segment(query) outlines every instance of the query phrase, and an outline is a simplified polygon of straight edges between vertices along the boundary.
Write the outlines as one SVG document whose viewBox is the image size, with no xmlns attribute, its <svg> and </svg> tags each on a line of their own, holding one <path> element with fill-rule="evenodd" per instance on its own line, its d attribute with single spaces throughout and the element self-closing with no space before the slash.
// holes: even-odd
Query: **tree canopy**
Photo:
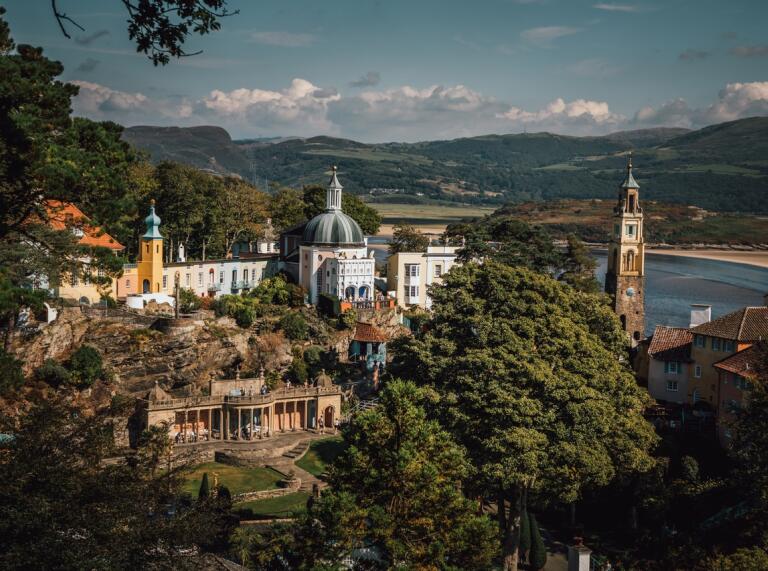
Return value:
<svg viewBox="0 0 768 571">
<path fill-rule="evenodd" d="M 648 454 L 656 440 L 652 426 L 641 416 L 649 397 L 637 384 L 624 359 L 626 343 L 618 321 L 600 297 L 582 293 L 526 268 L 511 267 L 489 259 L 483 264 L 468 263 L 449 272 L 442 286 L 432 287 L 433 313 L 422 335 L 402 341 L 396 349 L 396 372 L 435 388 L 440 396 L 432 409 L 467 449 L 478 474 L 479 492 L 510 508 L 498 510 L 504 534 L 505 568 L 515 568 L 521 506 L 528 492 L 542 501 L 573 502 L 585 488 L 605 485 L 620 473 L 649 469 L 653 462 Z"/>
<path fill-rule="evenodd" d="M 395 254 L 401 252 L 426 252 L 429 242 L 429 238 L 420 232 L 412 224 L 400 223 L 393 226 L 393 236 L 389 243 L 389 254 Z"/>
</svg>

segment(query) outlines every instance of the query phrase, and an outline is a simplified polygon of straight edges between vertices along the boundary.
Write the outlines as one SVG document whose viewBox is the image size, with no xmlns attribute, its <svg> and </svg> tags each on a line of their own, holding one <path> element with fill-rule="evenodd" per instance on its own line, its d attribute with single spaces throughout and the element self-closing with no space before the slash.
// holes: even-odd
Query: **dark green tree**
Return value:
<svg viewBox="0 0 768 571">
<path fill-rule="evenodd" d="M 367 205 L 358 197 L 348 192 L 342 193 L 342 211 L 356 221 L 360 226 L 364 234 L 369 235 L 375 235 L 378 231 L 381 224 L 381 217 L 375 209 Z M 305 216 L 307 220 L 319 214 L 326 210 L 326 195 L 327 189 L 319 185 L 304 186 L 303 195 L 303 200 L 305 204 Z"/>
<path fill-rule="evenodd" d="M 527 561 L 527 556 L 532 544 L 531 528 L 530 515 L 528 510 L 524 508 L 521 517 L 520 537 L 519 548 L 520 559 L 523 561 Z"/>
<path fill-rule="evenodd" d="M 490 566 L 496 538 L 495 526 L 487 517 L 476 513 L 476 506 L 462 494 L 462 483 L 471 477 L 472 471 L 463 451 L 435 421 L 428 420 L 422 402 L 431 396 L 410 382 L 392 381 L 384 390 L 378 407 L 358 415 L 343 433 L 348 446 L 330 469 L 330 486 L 300 519 L 295 530 L 294 547 L 301 556 L 300 569 L 311 569 L 322 562 L 336 564 L 353 549 L 364 545 L 373 546 L 384 568 L 431 569 L 484 569 Z"/>
<path fill-rule="evenodd" d="M 435 415 L 463 442 L 476 469 L 478 492 L 497 503 L 505 570 L 516 569 L 521 517 L 528 492 L 549 502 L 573 502 L 584 488 L 603 486 L 622 473 L 647 470 L 653 465 L 649 452 L 657 440 L 651 425 L 641 416 L 649 398 L 637 385 L 625 359 L 626 342 L 617 319 L 600 297 L 574 290 L 544 275 L 489 260 L 481 265 L 470 263 L 452 270 L 442 285 L 433 289 L 433 313 L 421 335 L 400 341 L 392 352 L 397 356 L 392 370 L 436 389 L 440 398 L 434 405 Z"/>
<path fill-rule="evenodd" d="M 306 221 L 305 209 L 305 205 L 303 201 L 303 196 L 300 191 L 286 187 L 281 187 L 271 196 L 268 208 L 275 230 L 279 232 Z"/>
<path fill-rule="evenodd" d="M 393 236 L 389 243 L 389 254 L 395 254 L 401 252 L 426 252 L 429 242 L 429 238 L 417 230 L 412 224 L 400 223 L 393 226 Z"/>
<path fill-rule="evenodd" d="M 560 280 L 582 291 L 590 293 L 596 293 L 600 291 L 600 287 L 595 277 L 595 269 L 598 264 L 584 243 L 574 234 L 569 234 L 567 238 L 567 251 L 562 266 L 562 272 L 559 277 Z"/>
<path fill-rule="evenodd" d="M 291 340 L 294 341 L 306 339 L 308 332 L 308 326 L 306 320 L 301 313 L 294 311 L 289 311 L 279 320 L 279 328 L 282 329 L 286 337 Z"/>
<path fill-rule="evenodd" d="M 202 299 L 192 289 L 180 288 L 179 295 L 180 311 L 183 313 L 187 313 L 198 310 L 202 305 Z"/>
<path fill-rule="evenodd" d="M 7 352 L 3 349 L 0 349 L 0 396 L 7 396 L 14 391 L 22 387 L 25 380 L 22 368 L 22 362 L 16 358 L 13 354 Z"/>
<path fill-rule="evenodd" d="M 43 364 L 35 372 L 35 378 L 48 384 L 53 387 L 57 387 L 71 383 L 71 376 L 68 370 L 63 365 L 52 359 L 46 359 Z"/>
<path fill-rule="evenodd" d="M 547 552 L 538 524 L 537 520 L 534 514 L 529 514 L 531 539 L 531 544 L 529 560 L 530 568 L 535 571 L 538 571 L 544 568 L 547 560 Z"/>
<path fill-rule="evenodd" d="M 101 355 L 94 347 L 87 345 L 82 345 L 73 353 L 69 360 L 69 369 L 71 373 L 71 377 L 74 384 L 80 388 L 85 388 L 89 387 L 97 380 L 104 377 L 103 361 Z"/>
<path fill-rule="evenodd" d="M 301 348 L 295 347 L 292 352 L 293 358 L 288 373 L 291 380 L 296 383 L 303 383 L 307 381 L 309 377 L 309 372 L 306 360 L 304 360 Z"/>
<path fill-rule="evenodd" d="M 198 494 L 198 499 L 202 501 L 208 499 L 210 496 L 210 489 L 208 475 L 206 471 L 202 477 L 201 483 Z"/>
</svg>

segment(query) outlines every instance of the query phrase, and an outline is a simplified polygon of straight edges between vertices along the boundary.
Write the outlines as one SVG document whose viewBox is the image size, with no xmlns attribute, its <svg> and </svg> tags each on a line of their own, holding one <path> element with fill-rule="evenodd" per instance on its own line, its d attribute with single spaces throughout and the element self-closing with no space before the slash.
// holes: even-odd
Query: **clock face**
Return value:
<svg viewBox="0 0 768 571">
<path fill-rule="evenodd" d="M 635 295 L 635 291 L 634 288 L 631 287 L 626 290 L 626 294 L 628 297 L 632 297 Z"/>
</svg>

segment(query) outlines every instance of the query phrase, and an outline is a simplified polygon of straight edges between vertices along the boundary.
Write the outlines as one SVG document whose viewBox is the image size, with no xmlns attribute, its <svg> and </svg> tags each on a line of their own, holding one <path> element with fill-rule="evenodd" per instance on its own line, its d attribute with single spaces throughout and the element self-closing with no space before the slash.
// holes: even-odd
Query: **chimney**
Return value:
<svg viewBox="0 0 768 571">
<path fill-rule="evenodd" d="M 696 304 L 692 304 L 691 307 L 690 322 L 689 327 L 691 328 L 709 322 L 711 319 L 711 305 Z"/>
</svg>

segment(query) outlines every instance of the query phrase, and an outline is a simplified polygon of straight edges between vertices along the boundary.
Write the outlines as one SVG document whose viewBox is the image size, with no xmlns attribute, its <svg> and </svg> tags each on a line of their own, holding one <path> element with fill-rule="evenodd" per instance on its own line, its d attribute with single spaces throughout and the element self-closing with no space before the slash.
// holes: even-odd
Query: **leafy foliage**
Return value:
<svg viewBox="0 0 768 571">
<path fill-rule="evenodd" d="M 301 313 L 294 311 L 290 311 L 281 318 L 279 322 L 279 328 L 282 329 L 286 337 L 291 340 L 294 341 L 306 339 L 308 332 L 308 326 L 306 320 Z"/>
<path fill-rule="evenodd" d="M 103 361 L 101 355 L 94 347 L 87 345 L 81 345 L 73 354 L 69 360 L 69 368 L 72 380 L 75 385 L 80 388 L 85 388 L 89 387 L 97 380 L 104 377 Z"/>
<path fill-rule="evenodd" d="M 23 386 L 25 379 L 22 370 L 22 363 L 13 354 L 9 353 L 3 349 L 0 349 L 0 395 L 5 396 L 18 389 Z"/>
<path fill-rule="evenodd" d="M 48 384 L 53 387 L 58 387 L 69 384 L 71 381 L 71 374 L 63 365 L 52 359 L 46 359 L 42 365 L 35 371 L 35 378 Z"/>
<path fill-rule="evenodd" d="M 652 428 L 641 416 L 648 397 L 637 385 L 624 359 L 625 342 L 618 321 L 600 297 L 579 292 L 546 276 L 490 260 L 481 265 L 470 263 L 449 272 L 442 286 L 433 288 L 433 314 L 422 335 L 401 341 L 394 351 L 397 356 L 395 371 L 436 389 L 440 397 L 433 410 L 465 446 L 478 473 L 478 490 L 510 509 L 498 511 L 504 536 L 505 565 L 515 566 L 521 511 L 527 490 L 546 502 L 570 502 L 578 498 L 583 489 L 604 486 L 619 474 L 649 469 L 652 463 L 648 453 L 657 441 Z"/>
<path fill-rule="evenodd" d="M 531 539 L 531 544 L 529 560 L 531 569 L 538 571 L 544 568 L 547 560 L 547 553 L 539 527 L 536 518 L 534 514 L 529 514 Z"/>
<path fill-rule="evenodd" d="M 393 237 L 389 244 L 389 254 L 395 254 L 401 252 L 425 252 L 429 244 L 429 238 L 421 233 L 411 224 L 400 223 L 393 226 Z"/>
</svg>

